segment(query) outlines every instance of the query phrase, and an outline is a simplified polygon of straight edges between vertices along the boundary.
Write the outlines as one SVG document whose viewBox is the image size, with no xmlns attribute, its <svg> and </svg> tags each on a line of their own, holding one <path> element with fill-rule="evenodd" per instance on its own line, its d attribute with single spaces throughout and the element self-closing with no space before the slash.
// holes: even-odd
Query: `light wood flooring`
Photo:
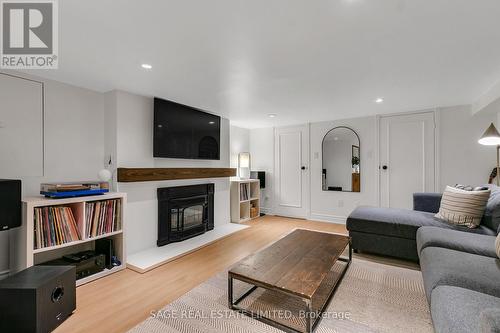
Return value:
<svg viewBox="0 0 500 333">
<path fill-rule="evenodd" d="M 167 304 L 178 298 L 199 284 L 243 258 L 278 239 L 295 228 L 301 228 L 346 234 L 347 232 L 344 225 L 325 223 L 271 216 L 266 216 L 247 223 L 251 227 L 231 235 L 199 250 L 164 265 L 144 274 L 140 274 L 128 269 L 90 283 L 77 288 L 77 311 L 57 329 L 56 333 L 69 332 L 73 333 L 80 332 L 123 332 L 133 327 L 148 317 L 152 311 L 158 310 Z"/>
</svg>

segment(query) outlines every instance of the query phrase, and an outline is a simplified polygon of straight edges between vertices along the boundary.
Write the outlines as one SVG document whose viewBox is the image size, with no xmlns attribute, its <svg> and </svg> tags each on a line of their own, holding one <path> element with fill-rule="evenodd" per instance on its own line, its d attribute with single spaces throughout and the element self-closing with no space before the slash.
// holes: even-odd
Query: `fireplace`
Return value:
<svg viewBox="0 0 500 333">
<path fill-rule="evenodd" d="M 180 186 L 176 187 L 158 188 L 157 192 L 158 202 L 158 234 L 157 245 L 162 246 L 174 242 L 179 242 L 194 237 L 214 228 L 214 184 L 200 184 L 202 185 Z"/>
</svg>

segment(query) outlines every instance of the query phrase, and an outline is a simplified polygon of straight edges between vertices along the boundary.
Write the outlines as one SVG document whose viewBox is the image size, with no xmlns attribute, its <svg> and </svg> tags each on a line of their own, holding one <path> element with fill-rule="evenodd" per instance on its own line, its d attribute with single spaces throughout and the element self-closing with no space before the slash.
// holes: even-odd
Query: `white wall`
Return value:
<svg viewBox="0 0 500 333">
<path fill-rule="evenodd" d="M 106 94 L 106 121 L 116 121 L 115 133 L 111 133 L 105 138 L 112 141 L 105 143 L 106 155 L 116 152 L 113 160 L 116 167 L 229 167 L 230 163 L 229 158 L 230 149 L 229 144 L 230 128 L 228 120 L 223 118 L 221 122 L 221 159 L 212 161 L 157 158 L 153 158 L 153 98 L 142 96 L 120 91 L 113 91 Z M 208 183 L 215 183 L 215 229 L 218 225 L 230 222 L 229 201 L 229 193 L 230 187 L 228 178 L 152 182 L 126 183 L 113 184 L 120 192 L 127 192 L 128 198 L 126 228 L 127 253 L 131 254 L 149 248 L 156 246 L 157 234 L 157 188 L 162 187 Z M 111 131 L 113 126 L 107 126 Z"/>
<path fill-rule="evenodd" d="M 252 159 L 252 170 L 266 171 L 266 188 L 262 192 L 261 204 L 264 212 L 272 213 L 273 199 L 272 195 L 274 164 L 274 128 L 267 128 L 246 130 L 229 126 L 229 120 L 223 119 L 221 126 L 221 161 L 211 161 L 156 159 L 152 157 L 152 98 L 116 91 L 104 94 L 49 80 L 22 75 L 43 82 L 45 87 L 45 152 L 44 177 L 23 177 L 23 196 L 37 195 L 40 182 L 87 180 L 95 179 L 98 172 L 102 167 L 110 154 L 115 167 L 224 167 L 237 165 L 237 153 L 244 150 L 250 151 Z M 375 159 L 376 151 L 376 117 L 361 118 L 315 123 L 311 124 L 311 218 L 339 222 L 359 204 L 376 205 L 376 191 L 377 167 Z M 440 121 L 440 186 L 458 183 L 475 185 L 484 183 L 495 164 L 495 148 L 478 145 L 476 141 L 491 122 L 498 122 L 500 105 L 500 100 L 472 117 L 469 105 L 439 109 Z M 206 180 L 154 182 L 113 185 L 129 195 L 127 234 L 129 254 L 156 243 L 156 187 L 211 182 L 216 183 L 216 223 L 229 223 L 229 179 L 208 179 Z M 351 127 L 361 136 L 361 193 L 347 193 L 325 192 L 321 191 L 321 141 L 327 130 L 340 125 Z M 0 272 L 8 268 L 8 233 L 4 232 L 0 234 Z"/>
<path fill-rule="evenodd" d="M 40 81 L 44 83 L 45 109 L 44 132 L 45 146 L 44 171 L 44 177 L 28 177 L 22 178 L 23 186 L 23 196 L 38 195 L 41 182 L 92 180 L 96 179 L 98 171 L 103 168 L 104 162 L 104 98 L 103 94 L 89 90 L 53 81 L 34 77 L 23 74 L 18 76 L 26 77 Z M 8 268 L 8 233 L 3 231 L 0 235 L 0 272 Z M 38 136 L 34 138 L 27 137 L 26 140 L 39 140 Z M 10 162 L 2 160 L 1 164 Z M 11 143 L 16 146 L 16 141 Z"/>
<path fill-rule="evenodd" d="M 265 189 L 261 189 L 261 211 L 264 213 L 272 214 L 273 200 L 274 163 L 274 128 L 262 128 L 258 129 L 251 129 L 249 138 L 250 146 L 250 150 L 252 161 L 252 171 L 264 171 L 266 174 L 266 185 Z"/>
<path fill-rule="evenodd" d="M 232 125 L 230 127 L 230 168 L 238 168 L 238 154 L 242 152 L 250 152 L 250 138 L 249 136 L 250 130 Z"/>
<path fill-rule="evenodd" d="M 310 198 L 311 203 L 310 218 L 316 220 L 322 220 L 342 223 L 352 210 L 359 205 L 371 205 L 376 206 L 378 202 L 377 195 L 378 167 L 376 159 L 377 153 L 377 125 L 376 116 L 314 123 L 310 124 L 311 179 Z M 439 124 L 437 131 L 439 138 L 438 172 L 440 176 L 439 186 L 442 191 L 446 185 L 452 185 L 459 183 L 470 185 L 478 185 L 486 183 L 489 175 L 496 163 L 495 147 L 480 146 L 477 141 L 491 122 L 498 123 L 500 100 L 481 112 L 472 115 L 471 106 L 460 106 L 441 108 L 437 109 Z M 361 163 L 361 193 L 334 192 L 321 190 L 321 178 L 322 160 L 321 143 L 324 136 L 329 130 L 338 126 L 346 126 L 355 130 L 360 137 Z M 274 132 L 272 128 L 250 129 L 250 149 L 252 156 L 254 170 L 260 169 L 268 171 L 268 188 L 272 186 L 272 178 L 274 154 L 273 148 Z M 269 197 L 265 206 L 272 214 L 272 197 Z"/>
<path fill-rule="evenodd" d="M 468 185 L 479 185 L 487 183 L 490 173 L 496 164 L 496 152 L 495 147 L 479 145 L 477 141 L 491 123 L 497 123 L 497 113 L 500 108 L 494 105 L 490 105 L 487 109 L 473 115 L 470 106 L 459 106 L 439 109 L 440 125 L 439 129 L 440 139 L 440 145 L 439 150 L 440 160 L 440 188 L 441 192 L 447 185 L 454 185 L 458 183 Z"/>
</svg>

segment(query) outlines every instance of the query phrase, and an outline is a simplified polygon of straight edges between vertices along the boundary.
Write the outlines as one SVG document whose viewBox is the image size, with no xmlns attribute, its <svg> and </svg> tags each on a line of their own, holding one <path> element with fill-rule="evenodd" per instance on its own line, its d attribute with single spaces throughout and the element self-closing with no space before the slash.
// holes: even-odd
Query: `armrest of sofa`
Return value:
<svg viewBox="0 0 500 333">
<path fill-rule="evenodd" d="M 414 193 L 413 198 L 413 209 L 417 211 L 421 211 L 425 212 L 436 213 L 439 211 L 442 194 L 438 193 Z"/>
</svg>

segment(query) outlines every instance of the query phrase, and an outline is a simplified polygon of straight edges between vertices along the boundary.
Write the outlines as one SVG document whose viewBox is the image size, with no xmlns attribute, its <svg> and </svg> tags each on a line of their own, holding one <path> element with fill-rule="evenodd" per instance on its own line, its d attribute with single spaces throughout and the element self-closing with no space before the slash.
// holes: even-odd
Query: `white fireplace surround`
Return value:
<svg viewBox="0 0 500 333">
<path fill-rule="evenodd" d="M 119 190 L 128 193 L 127 220 L 125 234 L 127 245 L 127 263 L 128 267 L 141 273 L 145 272 L 211 243 L 219 239 L 246 228 L 247 226 L 230 223 L 229 208 L 229 179 L 223 178 L 213 179 L 183 180 L 136 183 L 118 183 Z M 214 230 L 187 240 L 158 247 L 156 243 L 157 239 L 157 219 L 158 213 L 157 188 L 164 187 L 203 184 L 209 182 L 215 184 L 214 207 Z"/>
<path fill-rule="evenodd" d="M 244 228 L 246 227 L 230 223 L 230 183 L 229 178 L 218 178 L 127 183 L 116 183 L 116 172 L 113 184 L 114 189 L 128 194 L 127 219 L 125 234 L 127 253 L 127 264 L 138 271 L 146 271 L 161 264 Z M 230 166 L 229 126 L 229 119 L 221 118 L 221 153 L 220 160 L 190 160 L 159 158 L 153 158 L 153 98 L 133 94 L 120 91 L 112 91 L 105 94 L 105 150 L 106 162 L 111 156 L 112 168 L 122 167 L 159 168 L 201 167 L 225 168 Z M 214 230 L 202 235 L 183 242 L 169 244 L 160 248 L 156 246 L 157 236 L 157 219 L 158 215 L 157 188 L 210 183 L 215 183 L 214 208 Z"/>
</svg>

